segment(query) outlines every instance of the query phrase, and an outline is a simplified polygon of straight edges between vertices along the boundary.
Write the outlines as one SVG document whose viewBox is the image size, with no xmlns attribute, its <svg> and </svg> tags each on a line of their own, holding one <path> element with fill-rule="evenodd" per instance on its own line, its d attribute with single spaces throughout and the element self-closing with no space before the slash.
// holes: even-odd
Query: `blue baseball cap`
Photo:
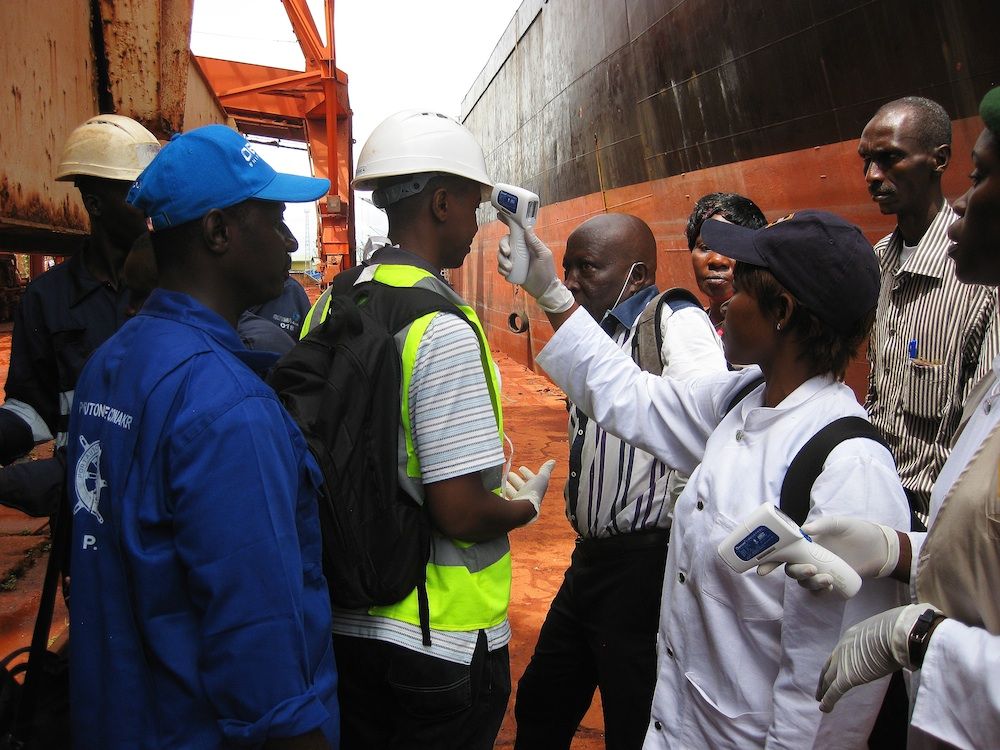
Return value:
<svg viewBox="0 0 1000 750">
<path fill-rule="evenodd" d="M 149 220 L 151 230 L 156 231 L 180 225 L 200 218 L 213 209 L 226 208 L 250 199 L 288 203 L 313 201 L 328 193 L 330 186 L 329 180 L 277 172 L 258 155 L 249 141 L 237 132 L 223 125 L 208 125 L 174 136 L 137 178 L 127 196 L 127 202 L 145 213 Z"/>
<path fill-rule="evenodd" d="M 713 251 L 733 259 L 768 269 L 781 284 L 820 319 L 839 332 L 846 332 L 877 305 L 880 286 L 879 266 L 872 247 L 859 228 L 834 214 L 816 209 L 794 212 L 758 230 L 719 221 L 706 221 L 702 228 L 703 240 Z"/>
</svg>

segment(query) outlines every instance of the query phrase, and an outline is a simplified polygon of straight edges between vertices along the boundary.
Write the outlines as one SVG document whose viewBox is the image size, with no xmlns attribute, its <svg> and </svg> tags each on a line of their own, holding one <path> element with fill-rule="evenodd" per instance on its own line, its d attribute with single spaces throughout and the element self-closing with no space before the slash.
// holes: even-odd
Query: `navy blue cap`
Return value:
<svg viewBox="0 0 1000 750">
<path fill-rule="evenodd" d="M 226 208 L 250 199 L 288 203 L 313 201 L 328 193 L 330 186 L 329 180 L 277 172 L 258 155 L 249 141 L 237 132 L 223 125 L 208 125 L 174 136 L 137 178 L 126 199 L 129 204 L 143 211 L 149 219 L 152 232 L 197 220 L 212 209 Z"/>
<path fill-rule="evenodd" d="M 879 267 L 873 248 L 858 227 L 831 213 L 815 210 L 804 210 L 789 215 L 763 228 L 753 229 L 719 221 L 706 221 L 702 227 L 702 239 L 713 251 L 736 260 L 768 269 L 785 288 L 820 319 L 836 330 L 846 332 L 877 305 L 880 286 Z"/>
</svg>

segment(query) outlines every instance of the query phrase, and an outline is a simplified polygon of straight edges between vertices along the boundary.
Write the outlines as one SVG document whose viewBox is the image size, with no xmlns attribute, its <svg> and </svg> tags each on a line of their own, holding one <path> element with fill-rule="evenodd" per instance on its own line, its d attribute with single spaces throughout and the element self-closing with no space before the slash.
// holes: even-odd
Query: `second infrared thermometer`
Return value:
<svg viewBox="0 0 1000 750">
<path fill-rule="evenodd" d="M 507 184 L 497 183 L 493 189 L 491 201 L 496 210 L 511 219 L 509 226 L 512 269 L 508 277 L 509 282 L 515 284 L 523 284 L 527 277 L 530 258 L 525 239 L 525 230 L 535 227 L 539 206 L 539 197 L 526 189 Z"/>
<path fill-rule="evenodd" d="M 815 542 L 790 518 L 770 502 L 765 502 L 739 525 L 718 547 L 718 553 L 730 568 L 740 574 L 764 562 L 800 563 L 814 565 L 819 573 L 829 574 L 833 580 L 835 589 L 845 598 L 853 597 L 861 587 L 862 581 L 859 575 L 841 558 Z"/>
</svg>

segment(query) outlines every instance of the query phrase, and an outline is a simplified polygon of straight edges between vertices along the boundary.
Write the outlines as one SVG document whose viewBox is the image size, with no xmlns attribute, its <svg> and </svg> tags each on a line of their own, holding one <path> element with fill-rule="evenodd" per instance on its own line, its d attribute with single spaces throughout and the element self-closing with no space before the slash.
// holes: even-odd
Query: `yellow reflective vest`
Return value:
<svg viewBox="0 0 1000 750">
<path fill-rule="evenodd" d="M 426 584 L 431 628 L 446 631 L 472 631 L 498 625 L 506 619 L 511 585 L 511 566 L 509 542 L 506 535 L 487 542 L 473 543 L 447 538 L 434 530 L 429 561 L 426 570 Z M 436 292 L 455 304 L 470 322 L 477 335 L 483 368 L 497 425 L 499 439 L 503 441 L 503 424 L 496 367 L 491 355 L 482 326 L 474 310 L 443 281 L 424 269 L 409 265 L 377 264 L 366 268 L 356 283 L 372 281 L 395 287 L 422 287 Z M 407 395 L 419 345 L 435 312 L 417 319 L 396 334 L 395 338 L 402 364 L 399 473 L 400 484 L 417 503 L 424 504 L 424 493 L 419 458 L 414 450 Z M 417 589 L 395 604 L 370 608 L 369 614 L 391 618 L 420 626 Z M 302 337 L 326 319 L 333 289 L 326 289 L 303 320 Z M 485 487 L 499 495 L 502 475 L 502 466 L 480 472 Z"/>
</svg>

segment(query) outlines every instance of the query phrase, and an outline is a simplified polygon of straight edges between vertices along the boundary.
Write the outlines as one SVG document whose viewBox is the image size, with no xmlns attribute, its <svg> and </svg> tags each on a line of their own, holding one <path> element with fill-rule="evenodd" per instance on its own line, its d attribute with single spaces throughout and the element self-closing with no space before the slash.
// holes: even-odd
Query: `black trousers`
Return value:
<svg viewBox="0 0 1000 750">
<path fill-rule="evenodd" d="M 568 748 L 580 722 L 592 702 L 595 688 L 600 687 L 605 726 L 606 746 L 609 750 L 640 748 L 645 734 L 656 680 L 656 637 L 658 629 L 660 599 L 668 539 L 666 532 L 652 532 L 579 542 L 541 630 L 535 652 L 518 686 L 515 707 L 517 730 L 515 746 L 518 750 Z"/>
<path fill-rule="evenodd" d="M 481 630 L 472 662 L 467 666 L 436 658 L 385 642 L 334 634 L 334 646 L 339 676 L 338 692 L 341 714 L 341 750 L 372 750 L 412 748 L 416 750 L 487 750 L 492 749 L 501 725 L 511 690 L 508 647 L 488 652 L 486 634 Z"/>
</svg>

